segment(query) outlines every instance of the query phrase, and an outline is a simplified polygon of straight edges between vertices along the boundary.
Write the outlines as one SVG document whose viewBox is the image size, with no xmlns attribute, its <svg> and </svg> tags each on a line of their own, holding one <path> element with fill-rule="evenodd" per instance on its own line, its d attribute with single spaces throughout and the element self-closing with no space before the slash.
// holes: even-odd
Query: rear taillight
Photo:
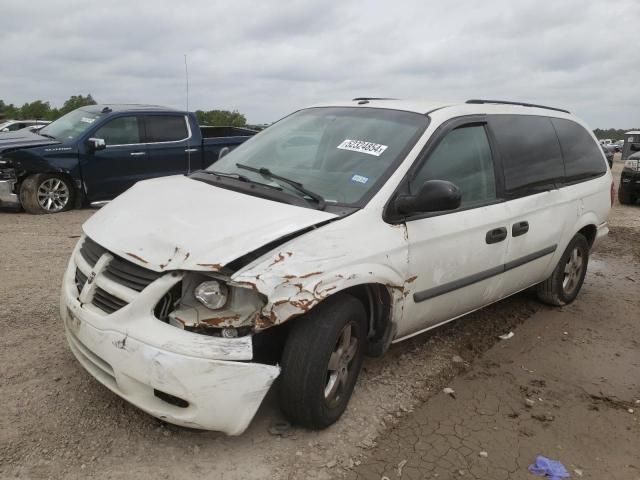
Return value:
<svg viewBox="0 0 640 480">
<path fill-rule="evenodd" d="M 615 185 L 615 184 L 612 180 L 610 188 L 610 196 L 611 206 L 613 206 L 616 192 Z"/>
</svg>

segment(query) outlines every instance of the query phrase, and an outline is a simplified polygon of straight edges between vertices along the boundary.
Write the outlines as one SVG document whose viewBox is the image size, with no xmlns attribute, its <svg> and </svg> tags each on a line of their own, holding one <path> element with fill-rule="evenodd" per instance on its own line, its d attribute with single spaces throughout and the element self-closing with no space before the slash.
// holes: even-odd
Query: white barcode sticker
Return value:
<svg viewBox="0 0 640 480">
<path fill-rule="evenodd" d="M 388 146 L 360 140 L 345 139 L 341 144 L 337 146 L 338 149 L 349 150 L 376 156 L 380 156 L 388 147 Z"/>
</svg>

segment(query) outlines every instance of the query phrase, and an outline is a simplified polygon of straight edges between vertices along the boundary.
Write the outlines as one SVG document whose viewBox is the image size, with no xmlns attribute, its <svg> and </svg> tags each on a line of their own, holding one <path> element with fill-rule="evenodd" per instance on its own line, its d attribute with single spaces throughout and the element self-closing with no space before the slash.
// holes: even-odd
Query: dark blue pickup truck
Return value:
<svg viewBox="0 0 640 480">
<path fill-rule="evenodd" d="M 0 207 L 23 207 L 28 213 L 55 213 L 86 204 L 99 205 L 114 198 L 140 180 L 155 177 L 187 173 L 206 168 L 219 158 L 221 150 L 232 149 L 256 133 L 252 130 L 236 127 L 215 127 L 199 126 L 193 113 L 154 106 L 130 105 L 93 105 L 72 111 L 36 133 L 21 131 L 0 134 Z"/>
</svg>

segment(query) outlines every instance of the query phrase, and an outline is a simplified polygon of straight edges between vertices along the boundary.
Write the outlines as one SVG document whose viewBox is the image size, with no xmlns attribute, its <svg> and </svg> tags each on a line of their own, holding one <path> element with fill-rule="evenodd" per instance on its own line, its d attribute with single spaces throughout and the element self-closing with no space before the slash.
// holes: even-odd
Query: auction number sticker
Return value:
<svg viewBox="0 0 640 480">
<path fill-rule="evenodd" d="M 83 117 L 79 120 L 85 123 L 91 124 L 94 123 L 95 119 L 86 117 Z"/>
<path fill-rule="evenodd" d="M 388 146 L 360 140 L 345 139 L 341 144 L 336 147 L 339 149 L 353 151 L 367 154 L 376 156 L 380 156 L 388 147 Z"/>
</svg>

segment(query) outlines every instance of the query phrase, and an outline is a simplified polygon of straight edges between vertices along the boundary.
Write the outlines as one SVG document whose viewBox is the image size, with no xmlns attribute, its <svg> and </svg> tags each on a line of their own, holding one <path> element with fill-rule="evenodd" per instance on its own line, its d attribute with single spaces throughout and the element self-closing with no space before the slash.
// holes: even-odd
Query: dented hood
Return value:
<svg viewBox="0 0 640 480">
<path fill-rule="evenodd" d="M 128 260 L 155 271 L 180 269 L 212 271 L 217 270 L 239 257 L 283 236 L 335 217 L 332 213 L 280 203 L 217 187 L 182 176 L 174 176 L 140 182 L 93 215 L 83 226 L 85 234 L 112 252 Z"/>
<path fill-rule="evenodd" d="M 61 143 L 60 141 L 51 139 L 31 132 L 27 129 L 23 129 L 12 132 L 0 132 L 0 152 L 12 149 L 23 148 L 51 145 L 56 145 Z"/>
</svg>

